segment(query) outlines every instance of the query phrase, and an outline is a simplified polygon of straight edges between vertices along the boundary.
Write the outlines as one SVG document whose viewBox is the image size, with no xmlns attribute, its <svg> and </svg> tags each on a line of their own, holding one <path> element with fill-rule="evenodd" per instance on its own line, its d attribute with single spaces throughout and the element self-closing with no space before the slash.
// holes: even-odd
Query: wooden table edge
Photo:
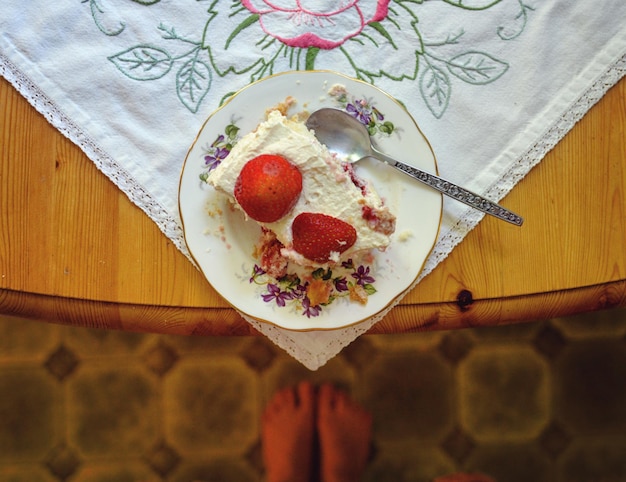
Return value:
<svg viewBox="0 0 626 482">
<path fill-rule="evenodd" d="M 260 334 L 233 309 L 172 306 L 164 307 L 64 298 L 41 294 L 0 289 L 0 314 L 23 318 L 82 327 L 162 334 L 213 336 L 236 336 L 257 335 Z M 626 279 L 607 283 L 557 291 L 494 299 L 473 299 L 460 297 L 456 302 L 398 305 L 384 318 L 370 329 L 368 334 L 406 333 L 412 332 L 446 330 L 498 325 L 568 316 L 591 311 L 626 306 Z"/>
</svg>

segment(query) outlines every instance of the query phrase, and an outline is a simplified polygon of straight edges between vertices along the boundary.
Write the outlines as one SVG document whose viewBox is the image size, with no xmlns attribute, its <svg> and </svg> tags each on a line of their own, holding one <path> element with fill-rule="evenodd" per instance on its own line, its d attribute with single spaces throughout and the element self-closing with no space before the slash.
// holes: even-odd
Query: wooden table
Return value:
<svg viewBox="0 0 626 482">
<path fill-rule="evenodd" d="M 83 326 L 163 333 L 221 335 L 244 335 L 256 333 L 208 284 L 204 278 L 144 214 L 88 160 L 86 156 L 33 109 L 4 79 L 0 81 L 0 313 Z M 522 229 L 490 218 L 485 218 L 447 258 L 383 320 L 374 326 L 370 333 L 392 333 L 489 325 L 548 318 L 626 304 L 626 78 L 604 97 L 545 159 L 501 203 L 526 217 Z"/>
</svg>

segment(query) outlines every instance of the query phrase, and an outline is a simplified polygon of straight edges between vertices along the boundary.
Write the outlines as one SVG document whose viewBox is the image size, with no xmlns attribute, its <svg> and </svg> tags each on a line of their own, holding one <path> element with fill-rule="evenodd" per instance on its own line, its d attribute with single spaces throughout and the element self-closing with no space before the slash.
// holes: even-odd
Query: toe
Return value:
<svg viewBox="0 0 626 482">
<path fill-rule="evenodd" d="M 351 400 L 347 394 L 343 391 L 336 391 L 334 398 L 335 400 L 335 406 L 339 409 L 343 409 L 350 408 L 351 404 Z"/>
<path fill-rule="evenodd" d="M 293 388 L 289 387 L 281 390 L 280 395 L 280 402 L 283 407 L 291 407 L 295 406 L 296 402 L 296 397 L 295 392 Z"/>
<path fill-rule="evenodd" d="M 280 412 L 282 410 L 286 408 L 293 407 L 295 403 L 295 396 L 293 388 L 283 388 L 274 393 L 274 394 L 269 402 L 266 407 L 266 411 L 272 413 Z"/>
<path fill-rule="evenodd" d="M 335 388 L 330 384 L 324 384 L 319 388 L 318 399 L 319 410 L 330 410 L 334 408 L 335 402 L 335 394 L 336 396 Z"/>
<path fill-rule="evenodd" d="M 312 408 L 314 404 L 314 388 L 310 381 L 303 381 L 298 384 L 297 390 L 299 405 L 306 409 Z"/>
</svg>

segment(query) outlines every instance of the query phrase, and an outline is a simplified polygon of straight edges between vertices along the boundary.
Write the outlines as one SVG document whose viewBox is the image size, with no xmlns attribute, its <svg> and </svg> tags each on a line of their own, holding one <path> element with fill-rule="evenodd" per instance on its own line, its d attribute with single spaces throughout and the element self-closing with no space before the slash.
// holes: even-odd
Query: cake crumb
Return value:
<svg viewBox="0 0 626 482">
<path fill-rule="evenodd" d="M 296 104 L 295 98 L 291 96 L 286 96 L 285 100 L 270 108 L 266 110 L 266 116 L 267 118 L 272 111 L 278 111 L 285 117 L 287 117 L 287 112 L 292 106 Z"/>
<path fill-rule="evenodd" d="M 414 236 L 412 231 L 407 229 L 408 230 L 403 230 L 402 232 L 398 233 L 397 237 L 398 241 L 402 242 L 406 242 L 407 241 Z"/>
<path fill-rule="evenodd" d="M 345 86 L 341 84 L 334 84 L 327 93 L 332 97 L 340 97 L 347 94 L 347 91 Z"/>
<path fill-rule="evenodd" d="M 306 110 L 302 110 L 295 114 L 291 117 L 291 120 L 301 123 L 305 123 L 308 118 L 311 114 Z"/>
<path fill-rule="evenodd" d="M 217 203 L 211 202 L 207 202 L 205 209 L 209 217 L 214 218 L 221 216 L 223 212 L 222 208 Z"/>
<path fill-rule="evenodd" d="M 316 306 L 321 304 L 325 304 L 329 302 L 332 290 L 332 283 L 321 279 L 314 279 L 309 283 L 307 290 L 307 296 L 309 300 L 311 306 Z"/>
<path fill-rule="evenodd" d="M 350 295 L 349 296 L 351 301 L 355 301 L 360 303 L 364 305 L 367 304 L 368 295 L 364 287 L 358 284 L 349 287 L 349 291 Z"/>
</svg>

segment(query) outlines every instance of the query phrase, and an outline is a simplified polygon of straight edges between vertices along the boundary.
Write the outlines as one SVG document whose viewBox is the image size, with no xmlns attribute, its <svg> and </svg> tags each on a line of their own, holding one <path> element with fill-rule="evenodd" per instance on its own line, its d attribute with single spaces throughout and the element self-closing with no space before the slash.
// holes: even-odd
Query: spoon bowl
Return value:
<svg viewBox="0 0 626 482">
<path fill-rule="evenodd" d="M 365 125 L 349 114 L 341 110 L 330 108 L 322 108 L 312 113 L 306 122 L 307 127 L 314 131 L 315 137 L 332 152 L 347 162 L 354 163 L 369 157 L 384 162 L 402 172 L 436 190 L 454 199 L 492 216 L 518 226 L 522 226 L 523 220 L 520 216 L 485 198 L 453 183 L 392 158 L 377 149 L 374 145 Z"/>
</svg>

